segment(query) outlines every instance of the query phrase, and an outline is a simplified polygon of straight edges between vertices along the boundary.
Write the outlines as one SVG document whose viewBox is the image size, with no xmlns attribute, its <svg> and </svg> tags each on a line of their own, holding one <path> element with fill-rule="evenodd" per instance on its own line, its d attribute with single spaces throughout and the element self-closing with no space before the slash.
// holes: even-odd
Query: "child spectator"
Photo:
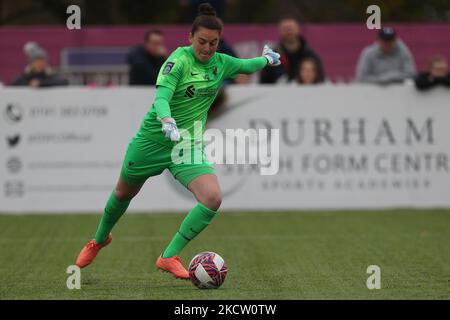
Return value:
<svg viewBox="0 0 450 320">
<path fill-rule="evenodd" d="M 439 55 L 434 57 L 430 61 L 429 66 L 429 70 L 425 72 L 421 73 L 415 78 L 415 82 L 416 86 L 419 90 L 427 90 L 434 87 L 441 85 L 445 87 L 450 88 L 450 73 L 448 67 L 448 62 L 443 56 Z"/>
<path fill-rule="evenodd" d="M 24 47 L 24 51 L 28 59 L 28 63 L 23 73 L 16 77 L 11 84 L 13 86 L 20 86 L 43 87 L 57 86 L 68 85 L 68 81 L 52 71 L 48 63 L 48 56 L 45 50 L 40 47 L 34 42 L 27 42 Z"/>
<path fill-rule="evenodd" d="M 296 80 L 298 84 L 305 85 L 310 85 L 314 84 L 323 83 L 324 79 L 323 74 L 318 73 L 320 70 L 319 65 L 317 60 L 313 58 L 305 58 L 301 63 L 298 70 L 298 74 Z"/>
</svg>

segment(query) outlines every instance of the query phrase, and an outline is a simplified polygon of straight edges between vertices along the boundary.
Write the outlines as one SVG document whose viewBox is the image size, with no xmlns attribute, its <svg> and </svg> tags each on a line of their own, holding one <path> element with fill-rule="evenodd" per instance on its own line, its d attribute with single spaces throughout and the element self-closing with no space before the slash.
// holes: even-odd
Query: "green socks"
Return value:
<svg viewBox="0 0 450 320">
<path fill-rule="evenodd" d="M 189 213 L 185 218 L 182 223 L 178 231 L 175 235 L 166 249 L 163 254 L 163 258 L 166 258 L 178 255 L 181 251 L 187 244 L 191 240 L 195 238 L 198 234 L 208 226 L 213 218 L 217 212 L 209 209 L 199 202 Z"/>
<path fill-rule="evenodd" d="M 178 232 L 175 235 L 166 249 L 163 254 L 163 258 L 171 257 L 179 254 L 189 241 L 193 239 L 210 224 L 211 221 L 217 212 L 209 209 L 199 202 L 189 213 L 182 222 Z M 116 223 L 127 209 L 131 201 L 118 201 L 113 190 L 109 198 L 95 236 L 95 242 L 98 244 L 103 242 L 107 239 L 109 234 Z"/>
<path fill-rule="evenodd" d="M 113 191 L 110 196 L 107 203 L 102 217 L 95 236 L 95 242 L 98 244 L 104 242 L 108 237 L 111 231 L 115 224 L 127 209 L 131 201 L 131 200 L 121 202 L 116 199 L 115 195 L 115 191 Z"/>
</svg>

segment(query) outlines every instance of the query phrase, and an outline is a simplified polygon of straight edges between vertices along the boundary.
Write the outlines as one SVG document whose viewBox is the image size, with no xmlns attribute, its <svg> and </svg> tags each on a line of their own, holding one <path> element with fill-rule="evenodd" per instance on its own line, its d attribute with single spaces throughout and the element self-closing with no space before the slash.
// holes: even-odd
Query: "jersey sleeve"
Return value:
<svg viewBox="0 0 450 320">
<path fill-rule="evenodd" d="M 225 78 L 234 78 L 238 74 L 249 74 L 254 73 L 264 68 L 267 64 L 267 59 L 263 57 L 259 57 L 248 59 L 242 59 L 234 57 L 224 54 L 222 54 L 225 64 Z"/>
<path fill-rule="evenodd" d="M 178 84 L 183 75 L 184 69 L 184 63 L 182 62 L 180 57 L 176 57 L 175 55 L 171 55 L 166 61 L 161 68 L 158 75 L 156 86 L 163 86 L 175 91 Z"/>
<path fill-rule="evenodd" d="M 160 119 L 164 119 L 166 117 L 171 117 L 171 112 L 169 103 L 173 95 L 173 90 L 164 86 L 160 86 L 156 89 L 156 93 L 155 100 L 153 105 L 157 115 Z"/>
</svg>

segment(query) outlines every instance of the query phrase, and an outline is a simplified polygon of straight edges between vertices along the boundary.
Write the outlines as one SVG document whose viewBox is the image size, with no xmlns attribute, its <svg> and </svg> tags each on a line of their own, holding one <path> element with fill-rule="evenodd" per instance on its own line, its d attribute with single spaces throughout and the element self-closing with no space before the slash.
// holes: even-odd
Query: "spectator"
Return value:
<svg viewBox="0 0 450 320">
<path fill-rule="evenodd" d="M 385 27 L 380 30 L 377 41 L 363 50 L 358 61 L 356 73 L 356 80 L 362 82 L 382 84 L 399 83 L 403 82 L 405 79 L 414 77 L 416 72 L 413 56 L 407 46 L 401 40 L 397 39 L 396 33 L 394 29 L 389 27 Z"/>
<path fill-rule="evenodd" d="M 296 81 L 298 84 L 307 85 L 311 85 L 320 83 L 324 83 L 323 75 L 319 74 L 319 70 L 318 61 L 313 58 L 305 58 L 299 66 Z"/>
<path fill-rule="evenodd" d="M 432 58 L 429 64 L 429 70 L 418 75 L 415 80 L 416 87 L 420 90 L 426 90 L 439 85 L 442 85 L 450 89 L 450 73 L 448 67 L 448 63 L 446 59 L 442 56 L 439 55 Z"/>
<path fill-rule="evenodd" d="M 266 68 L 261 71 L 260 78 L 260 83 L 276 83 L 279 78 L 285 74 L 286 74 L 289 82 L 296 79 L 298 72 L 299 65 L 303 59 L 311 57 L 316 59 L 318 67 L 318 74 L 320 74 L 323 81 L 323 67 L 320 58 L 308 45 L 306 41 L 302 36 L 300 27 L 296 20 L 292 18 L 285 18 L 280 21 L 279 25 L 280 41 L 278 45 L 274 50 L 280 53 L 282 63 L 279 67 Z"/>
<path fill-rule="evenodd" d="M 130 67 L 129 72 L 129 85 L 155 85 L 159 71 L 165 60 L 166 50 L 164 42 L 164 37 L 161 31 L 157 30 L 146 31 L 144 38 L 144 44 L 132 48 L 127 57 L 127 61 Z"/>
<path fill-rule="evenodd" d="M 28 63 L 23 73 L 18 76 L 13 81 L 11 85 L 15 86 L 46 87 L 68 85 L 68 81 L 52 71 L 48 63 L 48 56 L 45 50 L 40 47 L 34 42 L 27 42 L 24 47 L 24 51 L 28 59 Z"/>
</svg>

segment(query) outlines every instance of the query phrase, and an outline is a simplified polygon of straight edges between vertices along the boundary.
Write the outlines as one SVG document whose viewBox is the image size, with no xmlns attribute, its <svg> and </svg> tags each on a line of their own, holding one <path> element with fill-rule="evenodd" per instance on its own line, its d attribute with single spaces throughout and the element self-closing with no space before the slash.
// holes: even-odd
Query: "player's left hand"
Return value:
<svg viewBox="0 0 450 320">
<path fill-rule="evenodd" d="M 162 124 L 162 132 L 166 135 L 164 136 L 172 141 L 179 141 L 180 139 L 180 134 L 175 121 L 173 118 L 167 117 L 161 120 Z"/>
<path fill-rule="evenodd" d="M 279 66 L 281 63 L 280 58 L 280 54 L 274 51 L 267 45 L 265 45 L 263 49 L 262 56 L 264 56 L 268 61 L 268 65 L 271 66 Z"/>
</svg>

